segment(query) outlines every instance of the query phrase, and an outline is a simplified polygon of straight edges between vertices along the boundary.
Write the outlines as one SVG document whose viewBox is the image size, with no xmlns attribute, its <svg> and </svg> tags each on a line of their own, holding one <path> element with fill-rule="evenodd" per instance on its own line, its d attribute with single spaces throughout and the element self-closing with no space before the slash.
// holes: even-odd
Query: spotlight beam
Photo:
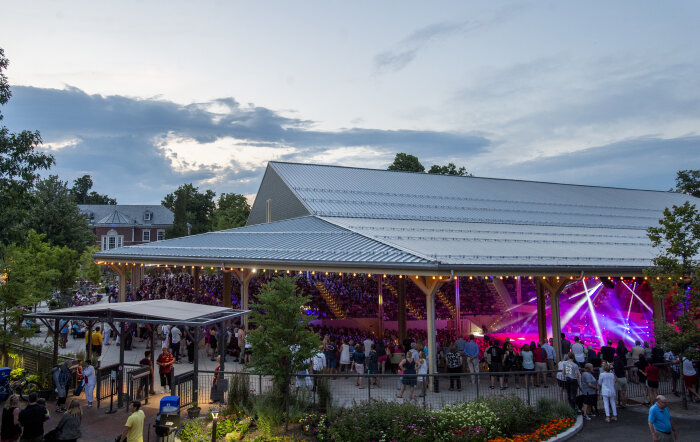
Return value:
<svg viewBox="0 0 700 442">
<path fill-rule="evenodd" d="M 577 301 L 575 305 L 570 309 L 562 319 L 562 326 L 567 324 L 573 316 L 577 314 L 580 309 L 588 300 L 584 298 L 578 301 Z M 597 295 L 597 291 L 602 285 L 602 283 L 598 283 L 592 290 L 594 294 L 593 298 Z"/>
<path fill-rule="evenodd" d="M 595 330 L 598 338 L 601 343 L 601 346 L 605 344 L 597 317 L 597 313 L 593 305 L 585 280 L 583 280 L 583 285 L 586 292 L 586 298 L 589 310 L 590 310 Z"/>
<path fill-rule="evenodd" d="M 632 294 L 648 311 L 653 313 L 653 311 L 637 294 L 623 281 L 621 281 L 622 283 Z"/>
</svg>

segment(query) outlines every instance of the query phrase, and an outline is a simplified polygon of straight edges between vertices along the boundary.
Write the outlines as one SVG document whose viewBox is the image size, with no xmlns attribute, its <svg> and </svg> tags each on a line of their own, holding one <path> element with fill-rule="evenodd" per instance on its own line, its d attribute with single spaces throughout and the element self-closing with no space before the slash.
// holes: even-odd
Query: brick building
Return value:
<svg viewBox="0 0 700 442">
<path fill-rule="evenodd" d="M 87 215 L 89 223 L 96 237 L 96 246 L 101 250 L 107 250 L 124 246 L 142 244 L 155 241 L 164 240 L 166 229 L 173 225 L 174 215 L 170 210 L 161 205 L 79 205 L 81 212 Z"/>
</svg>

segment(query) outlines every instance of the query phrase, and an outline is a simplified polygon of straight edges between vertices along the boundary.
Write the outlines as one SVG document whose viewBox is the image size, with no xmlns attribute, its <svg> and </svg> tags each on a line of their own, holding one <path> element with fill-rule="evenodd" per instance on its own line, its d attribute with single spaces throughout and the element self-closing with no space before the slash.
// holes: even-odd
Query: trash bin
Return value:
<svg viewBox="0 0 700 442">
<path fill-rule="evenodd" d="M 163 408 L 166 407 L 175 407 L 178 411 L 179 413 L 180 405 L 180 397 L 178 396 L 165 396 L 160 400 L 159 414 L 163 413 Z"/>
<path fill-rule="evenodd" d="M 174 442 L 175 438 L 175 431 L 179 428 L 180 420 L 180 396 L 166 396 L 161 399 L 160 403 L 159 412 L 156 418 L 155 432 L 159 442 Z"/>
<path fill-rule="evenodd" d="M 10 396 L 11 392 L 9 389 L 10 380 L 11 376 L 11 368 L 7 367 L 0 367 L 0 401 L 4 401 Z"/>
</svg>

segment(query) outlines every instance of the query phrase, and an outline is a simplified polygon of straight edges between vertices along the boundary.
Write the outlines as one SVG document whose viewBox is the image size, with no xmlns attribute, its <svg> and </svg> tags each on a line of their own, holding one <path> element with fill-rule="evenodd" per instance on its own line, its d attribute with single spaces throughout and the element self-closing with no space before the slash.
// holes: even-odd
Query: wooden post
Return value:
<svg viewBox="0 0 700 442">
<path fill-rule="evenodd" d="M 119 302 L 125 302 L 126 288 L 126 265 L 120 265 L 110 264 L 109 266 L 117 275 L 119 279 Z"/>
<path fill-rule="evenodd" d="M 232 281 L 231 277 L 232 273 L 231 270 L 224 270 L 223 273 L 223 304 L 224 307 L 231 307 L 232 303 Z"/>
<path fill-rule="evenodd" d="M 384 319 L 383 315 L 384 311 L 383 306 L 383 278 L 382 274 L 377 274 L 378 286 L 378 338 L 382 339 L 384 335 Z"/>
<path fill-rule="evenodd" d="M 200 282 L 199 278 L 200 274 L 200 270 L 198 266 L 194 266 L 193 271 L 193 285 L 195 297 L 198 297 L 200 290 Z"/>
<path fill-rule="evenodd" d="M 539 280 L 536 280 L 536 288 L 537 310 L 537 318 L 539 337 L 540 342 L 545 343 L 547 340 L 547 332 L 546 309 L 546 304 L 545 299 L 544 288 Z"/>
<path fill-rule="evenodd" d="M 406 338 L 406 278 L 399 278 L 399 283 L 397 304 L 398 312 L 398 330 L 399 342 L 402 343 Z"/>
<path fill-rule="evenodd" d="M 240 283 L 241 303 L 241 310 L 249 310 L 249 283 L 252 278 L 255 274 L 249 269 L 237 270 L 239 269 L 234 269 L 233 271 Z M 243 327 L 247 334 L 249 325 L 249 320 L 246 314 L 243 318 Z"/>
<path fill-rule="evenodd" d="M 418 277 L 412 280 L 421 290 L 426 295 L 427 317 L 428 353 L 428 370 L 429 374 L 437 374 L 437 355 L 436 351 L 437 347 L 436 342 L 435 317 L 434 299 L 438 289 L 445 281 L 438 279 L 429 279 L 429 277 Z M 433 382 L 430 383 L 431 391 L 439 392 L 439 385 L 435 377 Z"/>
<path fill-rule="evenodd" d="M 460 336 L 462 335 L 461 309 L 461 301 L 459 280 L 459 276 L 454 276 L 455 292 L 455 299 L 456 317 L 455 319 L 457 323 L 457 331 Z"/>
<path fill-rule="evenodd" d="M 563 279 L 559 280 L 553 277 L 541 278 L 538 280 L 542 285 L 550 294 L 550 305 L 552 328 L 553 345 L 557 356 L 557 361 L 562 361 L 561 346 L 561 322 L 559 296 L 564 289 L 571 281 L 567 279 Z"/>
</svg>

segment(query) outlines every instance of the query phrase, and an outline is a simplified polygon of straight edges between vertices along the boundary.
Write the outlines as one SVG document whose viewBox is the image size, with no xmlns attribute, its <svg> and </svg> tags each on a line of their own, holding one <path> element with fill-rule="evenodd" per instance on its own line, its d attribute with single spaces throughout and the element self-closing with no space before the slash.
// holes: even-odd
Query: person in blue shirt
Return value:
<svg viewBox="0 0 700 442">
<path fill-rule="evenodd" d="M 466 358 L 466 362 L 470 373 L 479 374 L 479 349 L 478 345 L 475 341 L 474 335 L 469 335 L 469 341 L 465 344 L 464 351 Z M 477 379 L 477 375 L 471 375 L 471 381 L 473 385 Z"/>
<path fill-rule="evenodd" d="M 661 395 L 656 396 L 656 403 L 649 409 L 648 422 L 649 428 L 654 442 L 672 442 L 678 439 L 678 432 L 671 420 L 670 413 L 667 407 L 667 399 Z"/>
</svg>

